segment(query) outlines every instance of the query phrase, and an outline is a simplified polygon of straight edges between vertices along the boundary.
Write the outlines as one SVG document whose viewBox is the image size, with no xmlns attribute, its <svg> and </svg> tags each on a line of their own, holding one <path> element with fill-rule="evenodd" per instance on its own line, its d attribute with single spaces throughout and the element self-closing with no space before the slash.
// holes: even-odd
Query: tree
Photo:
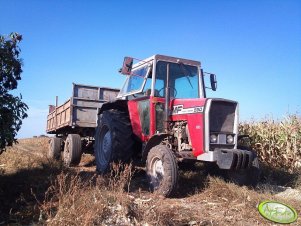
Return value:
<svg viewBox="0 0 301 226">
<path fill-rule="evenodd" d="M 12 33 L 8 36 L 0 35 L 0 154 L 4 151 L 7 146 L 11 146 L 12 144 L 17 142 L 16 137 L 17 133 L 21 127 L 23 119 L 27 117 L 26 111 L 28 110 L 28 106 L 22 102 L 22 96 L 15 96 L 9 93 L 12 90 L 17 89 L 18 81 L 21 80 L 22 66 L 22 59 L 18 58 L 21 51 L 18 45 L 22 39 L 22 36 L 17 33 Z"/>
</svg>

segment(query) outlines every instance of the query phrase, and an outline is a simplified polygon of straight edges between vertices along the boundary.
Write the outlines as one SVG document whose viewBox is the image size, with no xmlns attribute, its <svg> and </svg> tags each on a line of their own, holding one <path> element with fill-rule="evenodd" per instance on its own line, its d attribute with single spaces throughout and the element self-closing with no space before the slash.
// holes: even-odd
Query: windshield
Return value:
<svg viewBox="0 0 301 226">
<path fill-rule="evenodd" d="M 168 62 L 158 61 L 156 67 L 155 96 L 165 97 L 165 92 L 167 73 L 167 62 L 170 66 L 169 72 L 170 70 L 170 98 L 199 98 L 199 83 L 198 68 L 195 66 L 186 65 L 182 64 Z"/>
<path fill-rule="evenodd" d="M 134 93 L 141 90 L 142 88 L 143 83 L 149 67 L 147 66 L 143 67 L 141 67 L 132 71 L 132 74 L 127 76 L 126 81 L 121 91 L 120 90 L 120 94 Z"/>
</svg>

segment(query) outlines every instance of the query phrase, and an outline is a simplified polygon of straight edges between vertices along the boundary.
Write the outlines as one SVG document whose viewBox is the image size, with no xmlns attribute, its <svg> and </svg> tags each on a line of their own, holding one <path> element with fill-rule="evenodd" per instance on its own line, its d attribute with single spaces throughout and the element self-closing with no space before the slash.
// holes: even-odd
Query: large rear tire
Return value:
<svg viewBox="0 0 301 226">
<path fill-rule="evenodd" d="M 150 187 L 153 192 L 157 193 L 166 197 L 169 197 L 173 195 L 177 187 L 178 181 L 178 167 L 177 162 L 173 153 L 169 148 L 164 145 L 157 145 L 150 150 L 147 157 L 146 168 L 149 181 Z"/>
<path fill-rule="evenodd" d="M 81 139 L 80 135 L 76 134 L 69 134 L 65 142 L 64 151 L 64 164 L 67 166 L 74 166 L 78 165 L 81 159 L 82 151 L 81 152 L 82 147 L 81 143 Z"/>
<path fill-rule="evenodd" d="M 246 185 L 244 186 L 256 187 L 260 179 L 261 172 L 259 162 L 257 155 L 254 151 L 249 148 L 241 146 L 238 146 L 238 149 L 242 149 L 251 151 L 253 154 L 253 159 L 251 167 L 247 169 L 235 170 L 227 170 L 227 172 L 226 176 L 228 180 L 232 182 L 241 186 Z"/>
<path fill-rule="evenodd" d="M 125 163 L 131 160 L 133 154 L 134 148 L 133 146 L 134 144 L 132 129 L 129 117 L 127 113 L 116 110 L 108 110 L 110 111 L 105 111 L 98 117 L 98 121 L 95 136 L 95 144 L 94 148 L 97 170 L 98 171 L 104 173 L 108 171 L 112 162 L 121 162 Z"/>
<path fill-rule="evenodd" d="M 62 140 L 61 138 L 53 137 L 52 137 L 49 142 L 49 144 L 48 155 L 47 153 L 48 158 L 53 159 L 54 159 L 58 160 L 60 157 L 62 146 Z"/>
</svg>

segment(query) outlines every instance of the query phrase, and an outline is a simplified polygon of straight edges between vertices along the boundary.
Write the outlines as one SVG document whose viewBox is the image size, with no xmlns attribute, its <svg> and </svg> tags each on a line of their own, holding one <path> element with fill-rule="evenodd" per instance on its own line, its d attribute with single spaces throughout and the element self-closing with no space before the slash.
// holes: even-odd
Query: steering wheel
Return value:
<svg viewBox="0 0 301 226">
<path fill-rule="evenodd" d="M 165 87 L 161 88 L 159 91 L 158 89 L 158 95 L 159 93 L 160 97 L 164 97 L 164 91 Z M 173 95 L 173 97 L 176 97 L 177 95 L 177 90 L 173 87 L 169 87 L 174 90 Z M 161 96 L 161 92 L 163 91 L 163 93 Z"/>
</svg>

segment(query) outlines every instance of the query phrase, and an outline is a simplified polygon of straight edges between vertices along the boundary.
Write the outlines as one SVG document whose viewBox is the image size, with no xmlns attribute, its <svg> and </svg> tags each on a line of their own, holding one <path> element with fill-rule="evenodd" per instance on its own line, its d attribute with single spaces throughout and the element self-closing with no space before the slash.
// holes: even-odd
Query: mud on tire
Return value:
<svg viewBox="0 0 301 226">
<path fill-rule="evenodd" d="M 133 147 L 134 143 L 132 129 L 129 117 L 127 113 L 123 112 L 113 109 L 114 110 L 105 111 L 100 115 L 98 116 L 98 120 L 95 135 L 95 144 L 94 149 L 96 161 L 97 171 L 104 173 L 108 171 L 112 162 L 127 162 L 132 159 L 133 151 Z"/>
<path fill-rule="evenodd" d="M 178 181 L 178 167 L 177 162 L 174 155 L 172 151 L 164 145 L 157 145 L 150 150 L 147 157 L 146 168 L 149 181 L 150 187 L 153 192 L 157 193 L 166 197 L 169 197 L 173 195 L 177 187 Z"/>
</svg>

